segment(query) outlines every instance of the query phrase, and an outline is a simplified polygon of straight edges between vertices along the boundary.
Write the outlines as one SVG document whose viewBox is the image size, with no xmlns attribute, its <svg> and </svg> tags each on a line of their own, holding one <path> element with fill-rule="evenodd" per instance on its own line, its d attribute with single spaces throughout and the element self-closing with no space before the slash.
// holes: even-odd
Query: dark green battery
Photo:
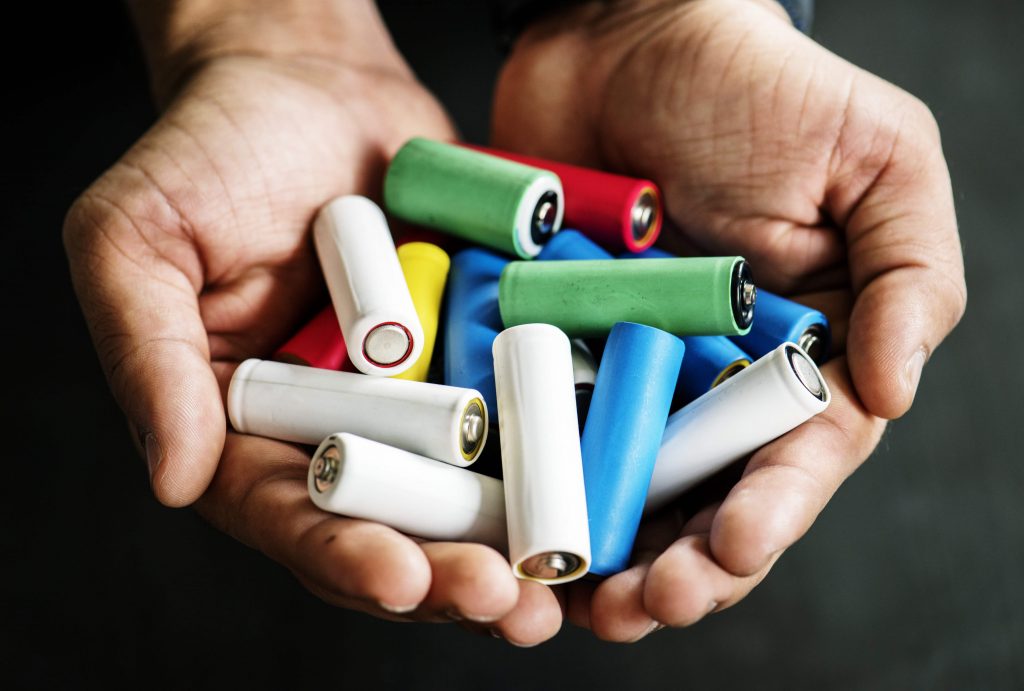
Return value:
<svg viewBox="0 0 1024 691">
<path fill-rule="evenodd" d="M 677 335 L 743 335 L 749 331 L 753 318 L 756 291 L 749 266 L 741 256 L 658 259 L 628 259 L 534 262 L 511 262 L 503 271 L 499 285 L 499 303 L 501 316 L 506 327 L 529 323 L 547 323 L 558 327 L 571 338 L 606 336 L 616 322 L 632 322 L 653 326 Z"/>
<path fill-rule="evenodd" d="M 407 221 L 440 230 L 489 247 L 526 259 L 536 256 L 543 245 L 560 227 L 564 210 L 563 192 L 560 180 L 552 173 L 456 145 L 420 138 L 410 139 L 397 153 L 388 168 L 384 184 L 385 205 L 390 213 Z"/>
</svg>

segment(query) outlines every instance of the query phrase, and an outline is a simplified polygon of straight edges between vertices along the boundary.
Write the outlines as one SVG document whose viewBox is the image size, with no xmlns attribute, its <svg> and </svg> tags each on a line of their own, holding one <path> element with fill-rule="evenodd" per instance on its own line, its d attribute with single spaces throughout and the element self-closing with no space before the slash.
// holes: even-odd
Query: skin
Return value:
<svg viewBox="0 0 1024 691">
<path fill-rule="evenodd" d="M 302 26 L 290 3 L 138 3 L 136 13 L 164 113 L 154 127 L 77 201 L 67 217 L 65 237 L 74 283 L 108 379 L 147 460 L 154 494 L 168 506 L 194 505 L 213 525 L 288 567 L 303 585 L 327 602 L 396 620 L 449 621 L 526 646 L 557 634 L 564 617 L 609 641 L 635 641 L 662 626 L 687 626 L 742 599 L 807 529 L 841 483 L 875 448 L 886 422 L 910 408 L 924 362 L 961 317 L 967 299 L 950 185 L 934 119 L 917 99 L 843 61 L 793 30 L 779 7 L 762 0 L 695 0 L 687 3 L 631 2 L 587 4 L 543 20 L 520 38 L 497 83 L 492 142 L 500 147 L 652 178 L 663 188 L 669 222 L 665 242 L 687 252 L 746 255 L 761 286 L 799 298 L 829 314 L 835 330 L 835 357 L 823 370 L 834 395 L 829 410 L 754 454 L 735 487 L 703 506 L 673 507 L 646 521 L 638 538 L 636 566 L 597 585 L 577 583 L 555 589 L 514 579 L 503 557 L 486 546 L 416 541 L 381 525 L 330 515 L 316 509 L 305 494 L 308 449 L 227 431 L 222 395 L 238 361 L 270 354 L 325 296 L 307 229 L 319 206 L 337 194 L 377 194 L 387 158 L 409 137 L 455 138 L 450 122 L 395 51 L 371 2 L 317 4 L 323 15 Z"/>
</svg>

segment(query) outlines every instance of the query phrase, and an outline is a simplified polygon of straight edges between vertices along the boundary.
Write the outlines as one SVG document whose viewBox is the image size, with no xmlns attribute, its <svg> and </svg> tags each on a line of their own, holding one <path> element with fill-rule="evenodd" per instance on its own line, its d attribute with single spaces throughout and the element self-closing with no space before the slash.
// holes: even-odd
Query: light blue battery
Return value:
<svg viewBox="0 0 1024 691">
<path fill-rule="evenodd" d="M 498 302 L 498 285 L 500 276 L 508 260 L 490 252 L 477 248 L 469 248 L 458 253 L 452 259 L 448 278 L 444 340 L 444 381 L 447 385 L 475 389 L 481 393 L 486 403 L 492 425 L 497 421 L 497 406 L 492 349 L 494 339 L 503 328 Z"/>
<path fill-rule="evenodd" d="M 562 230 L 551 238 L 543 247 L 536 258 L 540 260 L 576 260 L 609 259 L 614 258 L 608 252 L 577 230 Z"/>
<path fill-rule="evenodd" d="M 830 325 L 826 317 L 818 311 L 767 291 L 758 289 L 757 314 L 747 335 L 731 338 L 735 343 L 755 360 L 772 351 L 785 342 L 798 344 L 816 364 L 822 365 L 828 357 L 831 341 Z"/>
<path fill-rule="evenodd" d="M 750 357 L 728 338 L 723 336 L 689 336 L 683 338 L 686 348 L 685 362 L 680 370 L 676 392 L 676 403 L 684 405 L 699 397 L 752 363 Z"/>
<path fill-rule="evenodd" d="M 621 321 L 612 328 L 599 367 L 590 408 L 581 441 L 592 559 L 589 573 L 608 577 L 627 568 L 669 411 L 685 347 L 681 339 L 657 328 Z"/>
</svg>

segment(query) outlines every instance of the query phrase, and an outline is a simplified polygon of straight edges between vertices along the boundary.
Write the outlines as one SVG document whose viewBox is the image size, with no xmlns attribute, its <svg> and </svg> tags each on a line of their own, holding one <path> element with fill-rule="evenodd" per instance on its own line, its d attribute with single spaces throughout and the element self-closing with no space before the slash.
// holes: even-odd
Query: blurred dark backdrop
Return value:
<svg viewBox="0 0 1024 691">
<path fill-rule="evenodd" d="M 99 369 L 69 285 L 59 235 L 62 216 L 74 197 L 140 134 L 155 117 L 131 26 L 117 3 L 81 3 L 62 9 L 39 4 L 25 20 L 8 21 L 4 52 L 2 255 L 5 467 L 2 489 L 2 616 L 0 620 L 0 686 L 58 686 L 280 687 L 525 688 L 726 688 L 793 689 L 1024 688 L 1024 489 L 1022 372 L 1014 352 L 1024 340 L 1022 297 L 1024 127 L 1024 6 L 1017 0 L 924 0 L 840 2 L 819 0 L 815 35 L 825 46 L 922 97 L 937 112 L 954 181 L 971 294 L 966 319 L 929 364 L 914 410 L 890 429 L 875 456 L 842 488 L 812 530 L 745 602 L 688 630 L 663 631 L 638 646 L 612 646 L 567 626 L 556 639 L 529 652 L 471 635 L 453 626 L 395 625 L 327 607 L 306 593 L 282 568 L 214 531 L 188 510 L 174 511 L 156 505 Z M 500 62 L 481 2 L 383 2 L 400 46 L 472 140 L 486 139 L 491 80 Z"/>
</svg>

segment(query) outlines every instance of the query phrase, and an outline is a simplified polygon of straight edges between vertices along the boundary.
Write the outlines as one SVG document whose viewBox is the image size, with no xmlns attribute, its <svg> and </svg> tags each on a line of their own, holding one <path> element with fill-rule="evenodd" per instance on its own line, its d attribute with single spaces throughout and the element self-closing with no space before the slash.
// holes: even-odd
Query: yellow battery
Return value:
<svg viewBox="0 0 1024 691">
<path fill-rule="evenodd" d="M 424 242 L 408 242 L 397 247 L 397 255 L 408 286 L 417 315 L 423 328 L 424 346 L 419 359 L 408 369 L 393 378 L 426 382 L 435 343 L 443 294 L 450 265 L 450 259 L 446 252 L 436 245 Z"/>
</svg>

